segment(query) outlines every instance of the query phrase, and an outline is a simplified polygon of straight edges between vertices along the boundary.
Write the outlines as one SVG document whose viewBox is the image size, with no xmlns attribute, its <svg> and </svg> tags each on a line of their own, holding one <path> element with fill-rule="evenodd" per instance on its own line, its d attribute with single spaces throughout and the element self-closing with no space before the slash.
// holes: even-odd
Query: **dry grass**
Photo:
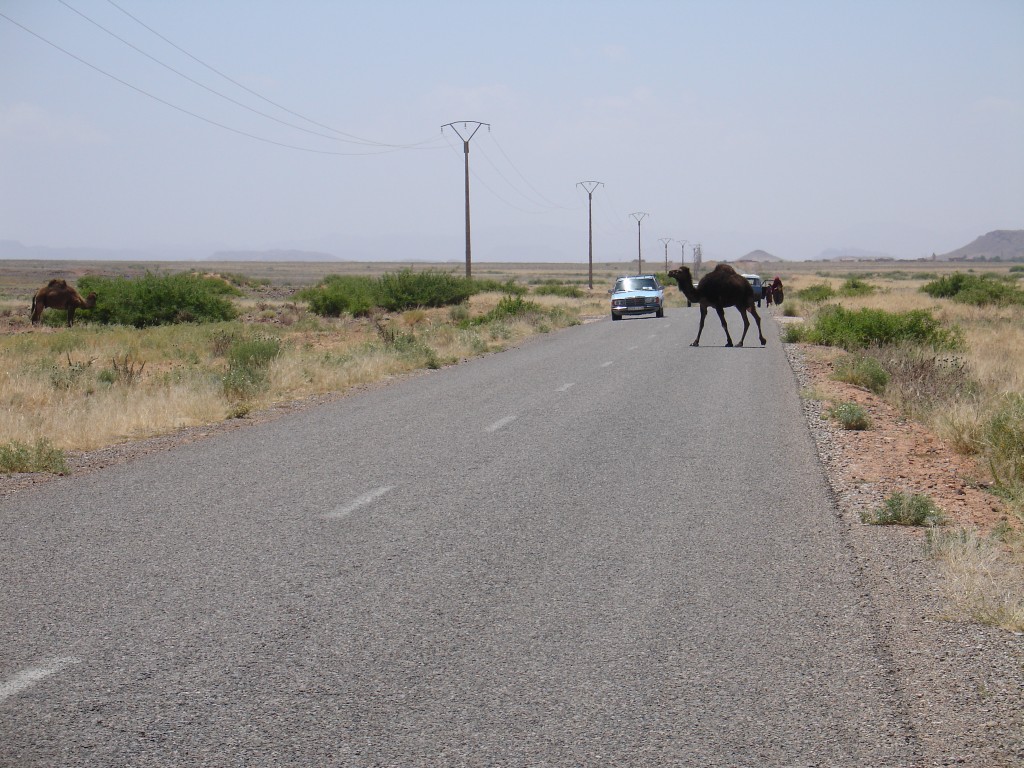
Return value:
<svg viewBox="0 0 1024 768">
<path fill-rule="evenodd" d="M 170 326 L 142 329 L 119 327 L 31 328 L 16 311 L 4 317 L 7 332 L 0 339 L 0 444 L 45 440 L 61 450 L 91 450 L 134 439 L 169 433 L 184 427 L 213 423 L 257 409 L 325 393 L 338 392 L 427 367 L 449 364 L 513 345 L 535 334 L 566 325 L 604 305 L 604 294 L 596 291 L 592 297 L 575 300 L 546 296 L 529 298 L 546 310 L 537 316 L 463 327 L 453 320 L 482 316 L 498 305 L 501 293 L 478 294 L 456 314 L 452 309 L 420 309 L 369 318 L 320 319 L 293 302 L 251 298 L 240 302 L 245 316 L 239 321 L 198 326 Z M 240 407 L 237 392 L 226 392 L 223 379 L 228 369 L 227 350 L 236 339 L 268 334 L 280 340 L 281 352 L 267 367 L 265 378 Z"/>
<path fill-rule="evenodd" d="M 985 456 L 985 429 L 1007 395 L 1024 393 L 1024 319 L 1019 311 L 1011 308 L 977 307 L 931 297 L 919 290 L 931 277 L 893 279 L 880 275 L 861 277 L 879 289 L 874 294 L 858 297 L 837 297 L 831 300 L 853 311 L 864 307 L 889 311 L 929 310 L 947 326 L 955 326 L 962 333 L 963 348 L 952 355 L 928 355 L 918 350 L 879 352 L 881 356 L 896 356 L 909 380 L 892 375 L 884 397 L 909 415 L 922 422 L 961 453 Z M 1002 503 L 1017 519 L 1000 535 L 984 535 L 977 530 L 934 531 L 929 534 L 929 552 L 943 564 L 951 618 L 963 618 L 1015 631 L 1024 631 L 1024 536 L 1020 533 L 1024 519 L 1024 494 L 1019 487 L 1004 489 L 1001 500 L 993 496 L 992 504 Z M 791 293 L 814 284 L 827 283 L 838 291 L 846 275 L 801 274 L 786 281 Z M 805 303 L 804 314 L 813 314 L 814 305 Z M 945 266 L 945 273 L 966 268 Z"/>
<path fill-rule="evenodd" d="M 949 618 L 968 617 L 974 621 L 1018 632 L 1024 631 L 1024 549 L 1019 541 L 1009 543 L 989 537 L 982 537 L 975 531 L 962 530 L 950 532 L 935 530 L 929 532 L 929 551 L 945 566 L 946 576 L 944 583 L 951 608 Z"/>
</svg>

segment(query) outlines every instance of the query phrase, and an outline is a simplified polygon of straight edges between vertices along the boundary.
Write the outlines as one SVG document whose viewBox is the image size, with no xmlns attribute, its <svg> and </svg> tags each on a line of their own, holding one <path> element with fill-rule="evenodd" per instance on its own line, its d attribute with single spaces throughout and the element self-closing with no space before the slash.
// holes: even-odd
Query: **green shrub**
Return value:
<svg viewBox="0 0 1024 768">
<path fill-rule="evenodd" d="M 518 317 L 532 313 L 539 313 L 543 311 L 537 303 L 525 299 L 521 296 L 504 296 L 499 302 L 497 306 L 484 316 L 490 321 L 506 319 Z"/>
<path fill-rule="evenodd" d="M 404 270 L 397 273 L 388 273 L 379 278 L 377 285 L 379 293 L 378 306 L 389 311 L 401 311 L 422 307 L 438 307 L 456 305 L 466 300 L 476 292 L 472 282 L 463 277 L 458 277 L 446 272 L 431 270 L 417 273 L 410 270 Z"/>
<path fill-rule="evenodd" d="M 906 494 L 898 491 L 889 496 L 877 510 L 861 513 L 862 522 L 878 525 L 935 526 L 944 524 L 945 519 L 942 513 L 928 496 L 920 494 Z"/>
<path fill-rule="evenodd" d="M 826 306 L 817 314 L 813 325 L 808 332 L 808 340 L 817 344 L 841 347 L 848 350 L 860 349 L 872 345 L 886 345 L 910 342 L 940 348 L 954 348 L 960 344 L 955 333 L 946 329 L 926 310 L 914 310 L 903 313 L 892 313 L 876 309 L 864 308 L 857 311 L 851 311 L 839 306 Z"/>
<path fill-rule="evenodd" d="M 838 292 L 840 296 L 847 297 L 854 297 L 870 295 L 875 292 L 876 288 L 872 285 L 861 279 L 854 277 L 850 277 L 843 283 Z"/>
<path fill-rule="evenodd" d="M 998 484 L 1004 488 L 1024 487 L 1024 395 L 1014 393 L 1005 397 L 983 427 L 982 438 L 993 476 Z"/>
<path fill-rule="evenodd" d="M 281 340 L 271 336 L 256 336 L 235 341 L 227 351 L 229 365 L 248 365 L 263 368 L 268 366 L 281 352 Z"/>
<path fill-rule="evenodd" d="M 584 294 L 580 287 L 575 285 L 553 284 L 544 284 L 537 287 L 534 291 L 537 295 L 550 295 L 559 296 L 567 298 L 582 298 Z"/>
<path fill-rule="evenodd" d="M 82 321 L 133 326 L 139 328 L 185 322 L 210 322 L 234 319 L 239 313 L 227 296 L 240 295 L 240 291 L 222 280 L 184 273 L 160 276 L 148 273 L 137 279 L 84 276 L 79 282 L 80 292 L 97 292 L 97 306 L 91 310 L 78 310 Z"/>
<path fill-rule="evenodd" d="M 859 431 L 868 429 L 870 425 L 870 420 L 867 412 L 861 405 L 851 402 L 833 405 L 826 413 L 826 415 L 838 421 L 843 428 L 847 430 L 855 430 Z"/>
<path fill-rule="evenodd" d="M 823 283 L 821 284 L 816 284 L 800 290 L 796 292 L 797 298 L 810 302 L 819 303 L 835 297 L 835 290 L 828 284 Z"/>
<path fill-rule="evenodd" d="M 403 311 L 416 308 L 458 305 L 482 289 L 481 283 L 440 271 L 430 270 L 422 272 L 403 270 L 376 278 L 364 276 L 327 276 L 317 285 L 298 292 L 297 297 L 308 302 L 310 310 L 318 315 L 336 317 L 341 315 L 366 316 L 376 309 Z"/>
<path fill-rule="evenodd" d="M 849 354 L 836 362 L 833 374 L 834 379 L 865 388 L 877 394 L 881 394 L 885 389 L 889 379 L 889 375 L 882 365 L 876 358 L 860 354 Z"/>
<path fill-rule="evenodd" d="M 245 401 L 254 397 L 267 386 L 269 379 L 267 369 L 271 362 L 281 353 L 281 341 L 274 337 L 261 336 L 234 340 L 227 349 L 228 369 L 222 380 L 223 389 L 226 397 L 233 401 Z"/>
<path fill-rule="evenodd" d="M 45 472 L 53 474 L 64 475 L 70 472 L 66 462 L 64 452 L 53 447 L 49 440 L 39 439 L 34 445 L 30 445 L 16 441 L 0 446 L 0 472 L 9 473 Z"/>
<path fill-rule="evenodd" d="M 784 326 L 781 340 L 785 343 L 799 343 L 807 341 L 807 326 L 803 323 L 792 323 Z"/>
<path fill-rule="evenodd" d="M 924 285 L 920 290 L 935 298 L 949 298 L 958 302 L 977 306 L 996 305 L 1013 305 L 1024 304 L 1024 292 L 1006 278 L 994 275 L 981 275 L 956 272 L 939 278 Z"/>
<path fill-rule="evenodd" d="M 517 282 L 513 279 L 509 279 L 504 282 L 492 279 L 473 279 L 471 283 L 474 293 L 503 293 L 509 295 L 525 295 L 528 291 L 527 287 Z"/>
<path fill-rule="evenodd" d="M 359 316 L 368 315 L 378 304 L 376 281 L 372 278 L 364 276 L 347 276 L 329 275 L 314 287 L 303 289 L 296 294 L 297 298 L 308 302 L 310 311 L 323 317 L 338 317 L 344 314 Z"/>
</svg>

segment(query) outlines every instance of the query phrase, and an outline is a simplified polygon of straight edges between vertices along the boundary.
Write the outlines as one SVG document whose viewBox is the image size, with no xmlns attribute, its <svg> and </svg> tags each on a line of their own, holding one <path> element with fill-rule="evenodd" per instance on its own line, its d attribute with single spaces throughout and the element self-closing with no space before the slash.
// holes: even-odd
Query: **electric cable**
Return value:
<svg viewBox="0 0 1024 768">
<path fill-rule="evenodd" d="M 362 152 L 346 152 L 317 149 L 290 144 L 262 137 L 224 124 L 203 116 L 165 100 L 106 71 L 53 42 L 1 12 L 0 17 L 11 23 L 50 46 L 99 73 L 141 94 L 182 113 L 235 134 L 280 147 L 310 153 L 337 156 L 363 156 L 389 153 L 401 150 L 405 147 L 382 147 L 376 151 Z"/>
<path fill-rule="evenodd" d="M 344 139 L 316 131 L 285 121 L 249 106 L 200 82 L 160 60 L 120 36 L 72 6 L 64 0 L 58 0 L 58 2 L 115 39 L 164 68 L 199 87 L 244 109 L 278 123 L 307 133 L 334 141 L 341 141 L 371 146 L 379 143 L 366 141 L 356 141 L 349 139 Z"/>
<path fill-rule="evenodd" d="M 112 0 L 108 0 L 109 4 L 172 47 L 202 66 L 241 89 L 278 109 L 319 127 L 350 139 L 358 143 L 372 144 L 391 147 L 412 148 L 433 143 L 437 140 L 433 138 L 409 144 L 390 144 L 360 137 L 344 132 L 294 111 L 270 99 L 227 75 L 175 43 Z"/>
</svg>

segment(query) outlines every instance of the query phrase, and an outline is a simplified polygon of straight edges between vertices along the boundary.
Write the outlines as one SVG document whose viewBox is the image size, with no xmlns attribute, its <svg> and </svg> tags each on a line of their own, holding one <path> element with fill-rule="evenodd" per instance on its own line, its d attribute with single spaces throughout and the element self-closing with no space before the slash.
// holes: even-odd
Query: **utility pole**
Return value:
<svg viewBox="0 0 1024 768">
<path fill-rule="evenodd" d="M 694 266 L 693 275 L 695 280 L 699 280 L 699 273 L 702 261 L 702 253 L 701 244 L 697 243 L 694 247 L 694 252 L 693 256 L 694 260 Z"/>
<path fill-rule="evenodd" d="M 679 241 L 681 246 L 681 266 L 685 265 L 685 247 L 689 242 L 684 240 L 683 241 Z"/>
<path fill-rule="evenodd" d="M 589 250 L 588 250 L 589 272 L 588 283 L 591 291 L 593 288 L 593 247 L 592 224 L 592 195 L 594 190 L 599 186 L 603 186 L 603 183 L 598 181 L 583 181 L 576 184 L 582 187 L 588 192 L 588 236 Z"/>
<path fill-rule="evenodd" d="M 660 238 L 659 241 L 663 243 L 664 247 L 665 255 L 665 268 L 666 274 L 669 270 L 668 249 L 668 244 L 674 239 L 670 238 Z"/>
<path fill-rule="evenodd" d="M 635 212 L 630 214 L 630 215 L 636 219 L 638 227 L 638 274 L 642 273 L 642 255 L 640 233 L 640 229 L 641 221 L 649 215 L 647 212 Z"/>
<path fill-rule="evenodd" d="M 471 249 L 470 216 L 469 167 L 469 143 L 479 128 L 486 125 L 490 131 L 490 124 L 475 121 L 461 121 L 462 129 L 469 134 L 465 137 L 455 122 L 441 126 L 442 134 L 445 127 L 451 128 L 462 140 L 464 145 L 465 167 L 465 221 L 466 243 L 466 277 L 471 279 Z M 473 126 L 471 132 L 468 126 Z"/>
</svg>

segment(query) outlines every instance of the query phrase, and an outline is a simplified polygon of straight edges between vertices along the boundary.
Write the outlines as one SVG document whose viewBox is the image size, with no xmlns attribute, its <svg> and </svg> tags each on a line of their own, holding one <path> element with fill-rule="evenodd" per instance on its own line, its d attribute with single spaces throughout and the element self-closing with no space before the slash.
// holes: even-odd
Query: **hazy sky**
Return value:
<svg viewBox="0 0 1024 768">
<path fill-rule="evenodd" d="M 764 0 L 603 2 L 599 0 L 366 2 L 294 0 L 0 0 L 0 237 L 30 245 L 177 250 L 203 257 L 215 250 L 290 248 L 328 251 L 346 258 L 462 260 L 465 252 L 463 146 L 447 122 L 486 122 L 470 142 L 473 261 L 587 260 L 587 198 L 577 181 L 603 181 L 594 194 L 595 261 L 624 260 L 636 256 L 638 228 L 632 212 L 648 212 L 639 229 L 644 258 L 664 260 L 663 238 L 672 238 L 668 256 L 678 262 L 683 240 L 702 243 L 705 259 L 735 259 L 756 248 L 789 259 L 813 258 L 828 248 L 855 248 L 909 258 L 947 252 L 993 229 L 1024 229 L 1024 0 Z"/>
</svg>

